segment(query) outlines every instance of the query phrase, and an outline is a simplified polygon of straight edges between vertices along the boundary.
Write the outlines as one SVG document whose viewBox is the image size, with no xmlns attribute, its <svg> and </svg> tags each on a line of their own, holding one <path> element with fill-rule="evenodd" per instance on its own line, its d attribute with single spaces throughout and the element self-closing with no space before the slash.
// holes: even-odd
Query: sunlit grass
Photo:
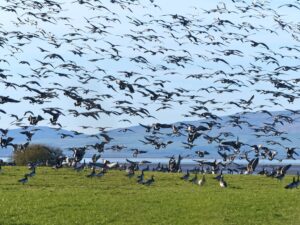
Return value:
<svg viewBox="0 0 300 225">
<path fill-rule="evenodd" d="M 277 180 L 260 176 L 232 175 L 225 175 L 225 179 L 230 186 L 226 189 L 221 189 L 217 181 L 208 176 L 206 185 L 202 187 L 180 180 L 181 174 L 173 174 L 148 172 L 144 173 L 147 180 L 153 173 L 155 177 L 155 183 L 148 187 L 136 183 L 136 178 L 128 179 L 123 171 L 110 171 L 101 178 L 87 178 L 88 170 L 77 172 L 71 169 L 54 170 L 50 168 L 37 168 L 37 175 L 29 180 L 27 184 L 23 185 L 17 182 L 29 170 L 24 167 L 4 167 L 0 177 L 0 216 L 0 224 L 95 224 L 205 224 L 299 224 L 300 218 L 300 189 L 287 190 L 283 187 L 291 181 L 293 177 L 287 177 L 281 182 Z"/>
</svg>

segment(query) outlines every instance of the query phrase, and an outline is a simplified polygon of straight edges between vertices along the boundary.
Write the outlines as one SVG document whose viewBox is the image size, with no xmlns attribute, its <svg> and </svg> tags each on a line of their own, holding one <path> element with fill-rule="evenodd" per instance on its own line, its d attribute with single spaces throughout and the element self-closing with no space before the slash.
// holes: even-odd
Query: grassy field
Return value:
<svg viewBox="0 0 300 225">
<path fill-rule="evenodd" d="M 17 182 L 29 169 L 23 167 L 4 167 L 0 177 L 0 224 L 35 224 L 39 225 L 46 224 L 118 224 L 122 225 L 129 224 L 173 224 L 203 224 L 208 225 L 216 224 L 220 225 L 231 224 L 266 224 L 270 225 L 281 224 L 300 224 L 300 189 L 287 190 L 283 187 L 291 181 L 293 177 L 287 177 L 281 182 L 274 179 L 258 176 L 236 175 L 224 175 L 229 187 L 221 190 L 217 181 L 208 176 L 206 185 L 202 187 L 180 180 L 181 174 L 171 174 L 146 172 L 146 180 L 152 173 L 156 177 L 153 185 L 147 187 L 136 183 L 136 179 L 126 177 L 124 171 L 110 171 L 101 178 L 86 178 L 89 170 L 78 172 L 68 169 L 54 170 L 50 168 L 37 168 L 37 175 L 24 185 Z"/>
</svg>

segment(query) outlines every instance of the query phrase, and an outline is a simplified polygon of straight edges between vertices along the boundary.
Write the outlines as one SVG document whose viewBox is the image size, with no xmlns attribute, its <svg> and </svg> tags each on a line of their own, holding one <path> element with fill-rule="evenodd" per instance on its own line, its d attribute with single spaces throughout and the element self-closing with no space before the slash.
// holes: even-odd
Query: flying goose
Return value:
<svg viewBox="0 0 300 225">
<path fill-rule="evenodd" d="M 281 167 L 280 166 L 277 170 L 277 173 L 275 177 L 276 178 L 280 180 L 281 180 L 285 177 L 287 170 L 293 165 L 289 164 L 288 165 Z"/>
<path fill-rule="evenodd" d="M 249 174 L 253 173 L 258 164 L 259 160 L 259 158 L 255 158 L 251 160 L 250 160 L 247 166 L 247 171 L 246 169 L 245 174 Z"/>
</svg>

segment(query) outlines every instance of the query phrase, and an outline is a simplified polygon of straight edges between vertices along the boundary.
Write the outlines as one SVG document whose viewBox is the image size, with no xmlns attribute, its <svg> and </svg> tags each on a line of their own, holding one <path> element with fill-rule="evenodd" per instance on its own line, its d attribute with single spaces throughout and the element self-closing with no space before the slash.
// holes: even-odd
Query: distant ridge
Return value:
<svg viewBox="0 0 300 225">
<path fill-rule="evenodd" d="M 169 145 L 164 149 L 156 149 L 150 145 L 145 145 L 139 140 L 144 140 L 144 136 L 151 135 L 153 133 L 147 133 L 143 127 L 139 126 L 130 126 L 128 131 L 124 132 L 123 128 L 115 129 L 107 131 L 108 135 L 114 138 L 106 147 L 108 148 L 114 145 L 122 145 L 126 147 L 121 151 L 106 150 L 103 155 L 115 157 L 128 157 L 132 156 L 132 151 L 129 149 L 136 148 L 147 151 L 149 152 L 140 156 L 149 157 L 165 157 L 179 154 L 191 157 L 195 156 L 195 150 L 206 150 L 211 154 L 204 157 L 208 158 L 219 157 L 216 144 L 208 144 L 207 141 L 202 138 L 197 139 L 194 144 L 198 145 L 192 149 L 184 149 L 182 142 L 186 142 L 187 137 L 185 136 L 174 137 L 171 135 L 164 135 L 168 133 L 171 134 L 171 129 L 162 129 L 159 131 L 165 134 L 161 136 L 163 141 L 172 141 L 173 143 Z M 44 126 L 37 126 L 38 130 L 33 137 L 31 143 L 39 143 L 61 148 L 65 151 L 65 154 L 70 155 L 72 152 L 67 149 L 73 147 L 78 147 L 101 142 L 102 138 L 98 139 L 87 134 L 76 135 L 71 131 L 62 129 L 57 131 L 52 128 Z M 252 144 L 261 144 L 266 145 L 264 142 L 265 138 L 257 139 L 253 134 L 255 132 L 245 125 L 241 125 L 241 128 L 229 126 L 227 122 L 231 116 L 225 116 L 221 118 L 220 123 L 222 128 L 218 129 L 215 128 L 205 133 L 211 136 L 217 135 L 220 132 L 231 132 L 235 137 L 229 137 L 228 140 L 235 140 L 237 135 L 242 142 Z M 289 146 L 300 146 L 300 117 L 296 115 L 291 115 L 290 111 L 281 111 L 279 112 L 272 112 L 273 116 L 280 114 L 288 115 L 295 119 L 293 123 L 276 124 L 276 129 L 287 132 L 286 136 L 293 141 L 291 142 L 282 142 Z M 251 112 L 241 116 L 246 118 L 249 123 L 256 126 L 260 126 L 271 121 L 270 115 L 260 112 Z M 14 138 L 13 143 L 26 143 L 26 137 L 19 132 L 23 131 L 20 127 L 19 129 L 10 129 L 7 135 Z M 11 148 L 3 148 L 0 152 L 1 157 L 11 156 Z M 187 121 L 173 123 L 177 125 L 184 123 L 195 125 L 200 125 L 204 120 L 199 120 L 195 121 Z M 281 155 L 285 152 L 277 146 L 273 146 Z M 71 137 L 61 138 L 60 133 L 75 136 Z M 96 151 L 87 151 L 87 157 L 91 156 Z M 275 141 L 281 137 L 274 137 Z"/>
</svg>

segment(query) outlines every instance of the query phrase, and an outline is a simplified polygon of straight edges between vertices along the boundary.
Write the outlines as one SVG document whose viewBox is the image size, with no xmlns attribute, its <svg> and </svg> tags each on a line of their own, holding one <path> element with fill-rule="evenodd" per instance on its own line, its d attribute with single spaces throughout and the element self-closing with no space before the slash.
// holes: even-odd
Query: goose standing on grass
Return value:
<svg viewBox="0 0 300 225">
<path fill-rule="evenodd" d="M 141 184 L 142 183 L 144 182 L 144 170 L 142 170 L 141 174 L 137 176 L 137 183 Z"/>
<path fill-rule="evenodd" d="M 18 180 L 18 182 L 22 183 L 23 185 L 28 182 L 28 176 L 29 175 L 25 174 L 24 178 Z"/>
<path fill-rule="evenodd" d="M 293 177 L 293 181 L 287 185 L 286 184 L 285 189 L 292 189 L 297 187 L 297 185 L 298 181 L 297 183 L 295 177 Z"/>
<path fill-rule="evenodd" d="M 189 172 L 189 170 L 187 170 L 186 174 L 185 174 L 181 177 L 179 178 L 181 179 L 187 181 L 190 175 Z"/>
<path fill-rule="evenodd" d="M 189 181 L 194 184 L 197 184 L 198 178 L 196 173 L 195 176 L 191 179 Z"/>
<path fill-rule="evenodd" d="M 135 174 L 135 173 L 134 169 L 129 169 L 126 175 L 128 178 L 132 178 Z"/>
<path fill-rule="evenodd" d="M 201 186 L 203 186 L 206 182 L 205 174 L 203 174 L 202 178 L 198 181 L 198 185 Z"/>
<path fill-rule="evenodd" d="M 103 177 L 106 172 L 106 169 L 102 168 L 102 170 L 99 170 L 101 171 L 94 176 L 98 177 Z"/>
<path fill-rule="evenodd" d="M 219 182 L 223 176 L 223 170 L 221 170 L 220 174 L 213 178 L 214 179 L 218 180 Z"/>
<path fill-rule="evenodd" d="M 93 166 L 92 171 L 90 174 L 86 175 L 86 177 L 91 178 L 95 176 L 96 175 L 95 166 L 94 168 Z"/>
<path fill-rule="evenodd" d="M 286 184 L 285 189 L 289 189 L 298 188 L 298 187 L 300 184 L 300 176 L 298 171 L 297 174 L 297 181 L 295 177 L 293 177 L 293 181 L 287 185 Z"/>
<path fill-rule="evenodd" d="M 37 163 L 28 163 L 28 165 L 27 165 L 29 170 L 32 170 L 36 168 L 37 167 Z"/>
<path fill-rule="evenodd" d="M 227 188 L 227 183 L 224 179 L 222 175 L 219 181 L 220 187 L 223 188 Z"/>
<path fill-rule="evenodd" d="M 154 175 L 151 175 L 151 178 L 143 182 L 143 186 L 144 185 L 148 186 L 154 183 Z"/>
<path fill-rule="evenodd" d="M 25 175 L 25 176 L 30 177 L 31 177 L 35 176 L 36 172 L 36 167 L 33 167 L 31 172 L 26 174 Z"/>
</svg>

